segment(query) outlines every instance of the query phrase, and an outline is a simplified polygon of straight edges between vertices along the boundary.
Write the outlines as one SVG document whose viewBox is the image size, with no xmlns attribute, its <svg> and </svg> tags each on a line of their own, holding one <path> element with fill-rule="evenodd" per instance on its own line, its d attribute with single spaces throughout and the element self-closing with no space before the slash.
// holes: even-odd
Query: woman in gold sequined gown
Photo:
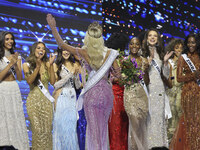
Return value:
<svg viewBox="0 0 200 150">
<path fill-rule="evenodd" d="M 124 106 L 129 118 L 129 126 L 130 130 L 129 136 L 130 134 L 129 143 L 129 149 L 134 150 L 146 150 L 147 148 L 146 133 L 146 129 L 148 110 L 148 98 L 145 92 L 145 91 L 140 83 L 136 83 L 129 88 L 131 89 L 125 88 L 124 95 Z M 141 46 L 140 47 L 140 42 L 138 38 L 132 38 L 129 45 L 130 53 L 129 57 L 132 59 L 135 58 L 139 67 L 145 72 L 144 79 L 147 84 L 148 82 L 148 75 L 146 71 L 148 67 L 148 60 L 138 55 L 138 52 Z"/>
<path fill-rule="evenodd" d="M 180 117 L 182 113 L 181 102 L 181 95 L 182 83 L 177 82 L 177 65 L 178 59 L 180 56 L 183 50 L 183 40 L 179 39 L 173 39 L 166 47 L 166 51 L 170 51 L 168 52 L 174 51 L 174 54 L 173 54 L 171 59 L 169 59 L 170 69 L 170 76 L 169 81 L 172 87 L 172 88 L 167 89 L 166 92 L 169 98 L 171 111 L 172 111 L 172 119 L 171 117 L 168 121 L 168 138 L 169 142 L 170 142 L 172 138 L 178 124 Z"/>
<path fill-rule="evenodd" d="M 177 133 L 174 138 L 175 144 L 173 145 L 173 149 L 176 150 L 199 150 L 200 148 L 200 87 L 197 83 L 197 80 L 200 79 L 200 41 L 199 36 L 198 36 L 194 34 L 191 34 L 186 37 L 184 44 L 185 48 L 183 53 L 188 55 L 187 56 L 192 62 L 196 68 L 196 72 L 191 72 L 191 71 L 188 65 L 182 57 L 179 58 L 177 66 L 178 70 L 177 71 L 177 81 L 180 82 L 184 82 L 184 84 L 182 90 L 181 98 L 181 102 L 183 113 L 183 117 L 184 117 L 179 123 L 179 125 Z M 182 125 L 184 122 L 184 126 Z M 184 133 L 186 134 L 181 134 Z"/>
<path fill-rule="evenodd" d="M 32 48 L 29 56 L 27 59 L 27 63 L 23 63 L 24 74 L 25 72 L 25 78 L 30 86 L 30 92 L 27 98 L 27 111 L 31 125 L 32 135 L 32 149 L 35 150 L 51 150 L 52 148 L 52 128 L 53 110 L 53 106 L 51 102 L 41 91 L 37 85 L 38 85 L 38 79 L 42 82 L 46 89 L 48 89 L 48 83 L 54 84 L 55 82 L 55 77 L 53 67 L 53 62 L 55 58 L 55 56 L 49 58 L 49 62 L 47 62 L 46 49 L 46 47 L 44 43 L 40 42 L 37 42 L 32 45 Z"/>
</svg>

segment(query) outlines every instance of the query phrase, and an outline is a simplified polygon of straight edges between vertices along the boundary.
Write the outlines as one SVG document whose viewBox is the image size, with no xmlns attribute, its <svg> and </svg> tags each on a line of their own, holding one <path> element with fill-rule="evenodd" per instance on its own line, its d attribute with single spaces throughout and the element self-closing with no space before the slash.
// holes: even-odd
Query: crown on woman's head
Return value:
<svg viewBox="0 0 200 150">
<path fill-rule="evenodd" d="M 88 30 L 87 31 L 90 36 L 96 38 L 100 38 L 102 35 L 102 28 L 98 22 L 96 21 L 92 23 L 88 26 Z M 95 33 L 99 33 L 98 31 L 99 31 L 100 29 L 100 34 L 92 34 L 91 36 L 91 32 Z"/>
</svg>

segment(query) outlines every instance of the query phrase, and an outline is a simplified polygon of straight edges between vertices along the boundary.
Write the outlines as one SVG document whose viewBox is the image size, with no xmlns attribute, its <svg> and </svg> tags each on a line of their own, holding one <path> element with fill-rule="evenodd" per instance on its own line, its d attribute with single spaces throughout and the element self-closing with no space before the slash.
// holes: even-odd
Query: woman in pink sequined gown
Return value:
<svg viewBox="0 0 200 150">
<path fill-rule="evenodd" d="M 56 23 L 54 18 L 51 14 L 47 14 L 47 21 L 58 44 L 60 48 L 67 50 L 71 53 L 80 57 L 85 60 L 87 68 L 89 75 L 88 80 L 85 85 L 79 97 L 78 103 L 78 107 L 79 111 L 82 107 L 83 103 L 87 122 L 86 140 L 87 142 L 87 150 L 105 150 L 108 148 L 107 141 L 107 128 L 109 116 L 112 109 L 113 103 L 113 95 L 112 88 L 108 81 L 108 76 L 112 68 L 114 76 L 120 76 L 119 67 L 115 59 L 119 53 L 117 51 L 109 49 L 104 46 L 104 41 L 102 35 L 102 28 L 96 21 L 89 26 L 84 39 L 84 44 L 83 48 L 76 48 L 64 43 L 58 32 L 56 28 Z"/>
</svg>

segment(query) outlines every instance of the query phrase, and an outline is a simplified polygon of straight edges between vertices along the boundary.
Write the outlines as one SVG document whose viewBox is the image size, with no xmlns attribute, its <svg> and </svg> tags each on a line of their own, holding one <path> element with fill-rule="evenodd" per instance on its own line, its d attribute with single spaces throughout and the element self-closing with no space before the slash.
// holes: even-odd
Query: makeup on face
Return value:
<svg viewBox="0 0 200 150">
<path fill-rule="evenodd" d="M 190 52 L 192 53 L 196 51 L 196 42 L 195 37 L 189 37 L 187 42 L 187 46 L 188 46 Z"/>
<path fill-rule="evenodd" d="M 181 44 L 176 44 L 174 47 L 174 53 L 178 58 L 180 56 L 183 50 L 183 45 Z"/>
<path fill-rule="evenodd" d="M 129 44 L 129 47 L 131 54 L 137 54 L 140 48 L 140 43 L 139 39 L 135 38 L 132 38 Z"/>
<path fill-rule="evenodd" d="M 152 32 L 151 30 L 148 34 L 147 41 L 149 45 L 153 46 L 157 44 L 158 40 L 158 33 L 157 32 L 152 30 Z"/>
<path fill-rule="evenodd" d="M 9 34 L 5 35 L 5 37 L 4 46 L 5 50 L 9 50 L 13 47 L 14 39 L 13 41 L 13 36 L 10 34 Z"/>
<path fill-rule="evenodd" d="M 70 53 L 68 51 L 64 50 L 62 52 L 62 56 L 64 59 L 68 59 L 70 57 Z"/>
<path fill-rule="evenodd" d="M 46 51 L 45 48 L 44 44 L 43 43 L 39 43 L 36 48 L 35 51 L 35 56 L 38 58 L 43 58 L 43 56 L 44 56 Z"/>
</svg>

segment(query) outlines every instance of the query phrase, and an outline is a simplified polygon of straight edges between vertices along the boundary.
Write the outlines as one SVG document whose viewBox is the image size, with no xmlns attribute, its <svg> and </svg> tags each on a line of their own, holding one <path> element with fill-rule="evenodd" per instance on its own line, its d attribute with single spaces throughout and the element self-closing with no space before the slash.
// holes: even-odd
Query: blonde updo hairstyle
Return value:
<svg viewBox="0 0 200 150">
<path fill-rule="evenodd" d="M 89 54 L 90 61 L 89 63 L 93 69 L 98 70 L 101 66 L 103 62 L 104 58 L 104 55 L 107 49 L 106 48 L 104 45 L 104 40 L 102 36 L 102 28 L 99 24 L 98 22 L 94 22 L 90 24 L 87 30 L 84 40 L 84 44 L 83 49 L 86 49 L 88 56 Z"/>
</svg>

